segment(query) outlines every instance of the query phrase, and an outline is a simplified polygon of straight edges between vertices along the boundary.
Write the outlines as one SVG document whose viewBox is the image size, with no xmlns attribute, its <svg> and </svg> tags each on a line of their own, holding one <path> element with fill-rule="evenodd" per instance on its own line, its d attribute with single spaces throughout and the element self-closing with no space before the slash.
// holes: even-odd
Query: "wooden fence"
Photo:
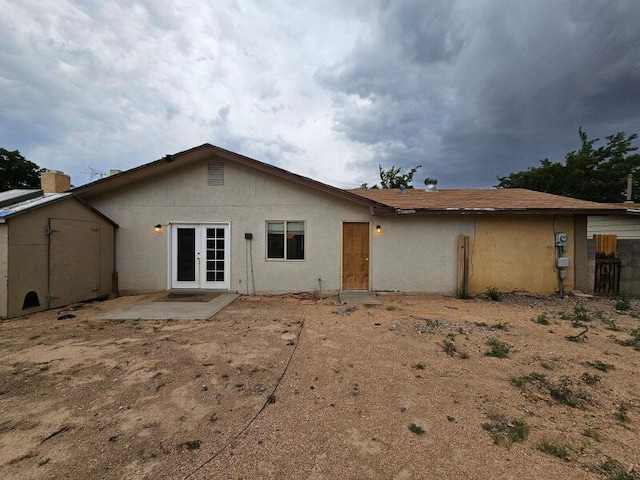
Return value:
<svg viewBox="0 0 640 480">
<path fill-rule="evenodd" d="M 617 235 L 612 235 L 593 234 L 593 238 L 595 242 L 596 257 L 595 266 L 594 293 L 599 294 L 618 294 L 620 290 L 620 261 L 617 246 Z"/>
</svg>

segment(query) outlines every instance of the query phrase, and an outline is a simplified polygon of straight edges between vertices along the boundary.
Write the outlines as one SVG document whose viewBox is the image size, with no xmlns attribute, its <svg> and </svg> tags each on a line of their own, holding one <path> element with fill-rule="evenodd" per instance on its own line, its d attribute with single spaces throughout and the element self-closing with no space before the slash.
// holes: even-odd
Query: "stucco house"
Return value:
<svg viewBox="0 0 640 480">
<path fill-rule="evenodd" d="M 484 292 L 490 285 L 503 291 L 516 290 L 551 295 L 560 288 L 588 290 L 586 228 L 588 215 L 609 215 L 618 211 L 618 207 L 523 190 L 342 190 L 226 150 L 207 144 L 72 189 L 73 194 L 118 224 L 116 239 L 116 270 L 120 294 L 146 291 L 220 289 L 243 293 L 264 292 L 360 290 L 453 293 L 462 286 L 470 293 Z"/>
<path fill-rule="evenodd" d="M 69 190 L 69 177 L 59 172 L 46 172 L 42 177 L 43 190 L 12 190 L 0 193 L 0 318 L 8 318 L 108 295 L 113 291 L 115 223 L 93 208 L 64 190 Z"/>
</svg>

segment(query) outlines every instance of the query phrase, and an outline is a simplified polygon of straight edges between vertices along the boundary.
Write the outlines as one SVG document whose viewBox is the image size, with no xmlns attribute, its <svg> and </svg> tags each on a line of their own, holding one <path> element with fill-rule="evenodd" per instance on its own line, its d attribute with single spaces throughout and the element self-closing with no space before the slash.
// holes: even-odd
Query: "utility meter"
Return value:
<svg viewBox="0 0 640 480">
<path fill-rule="evenodd" d="M 558 248 L 562 248 L 560 249 L 565 250 L 567 246 L 568 237 L 566 233 L 556 233 L 555 236 L 555 246 Z"/>
</svg>

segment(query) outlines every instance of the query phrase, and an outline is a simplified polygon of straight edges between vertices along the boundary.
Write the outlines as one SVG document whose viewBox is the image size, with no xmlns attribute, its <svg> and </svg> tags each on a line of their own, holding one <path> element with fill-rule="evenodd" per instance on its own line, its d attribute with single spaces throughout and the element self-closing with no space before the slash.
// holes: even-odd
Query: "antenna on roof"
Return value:
<svg viewBox="0 0 640 480">
<path fill-rule="evenodd" d="M 85 175 L 89 175 L 91 180 L 94 180 L 95 178 L 99 178 L 101 179 L 107 175 L 106 173 L 102 172 L 99 171 L 89 166 L 88 169 L 90 171 L 80 172 Z"/>
</svg>

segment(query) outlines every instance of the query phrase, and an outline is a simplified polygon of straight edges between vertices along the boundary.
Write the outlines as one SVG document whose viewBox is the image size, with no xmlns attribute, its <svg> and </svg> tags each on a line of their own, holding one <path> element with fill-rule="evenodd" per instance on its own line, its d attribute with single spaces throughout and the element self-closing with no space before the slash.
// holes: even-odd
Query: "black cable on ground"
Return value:
<svg viewBox="0 0 640 480">
<path fill-rule="evenodd" d="M 222 453 L 247 430 L 270 403 L 273 403 L 275 393 L 286 373 L 299 344 L 303 328 L 304 328 L 304 319 L 301 324 L 295 345 L 281 375 L 277 381 L 271 393 L 267 398 L 261 408 L 249 422 L 222 447 L 215 452 L 215 453 L 199 466 L 182 479 L 185 480 L 192 476 L 211 462 Z"/>
</svg>

